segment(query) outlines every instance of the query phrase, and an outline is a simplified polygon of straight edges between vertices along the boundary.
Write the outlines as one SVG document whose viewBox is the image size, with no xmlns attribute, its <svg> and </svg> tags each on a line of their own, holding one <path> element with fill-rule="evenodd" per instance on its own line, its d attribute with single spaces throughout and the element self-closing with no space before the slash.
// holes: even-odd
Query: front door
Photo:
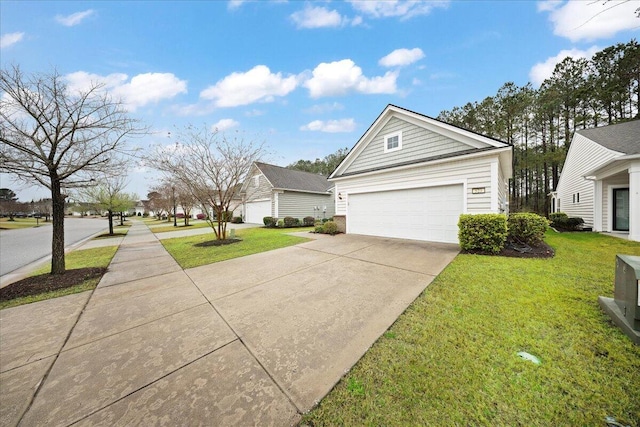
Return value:
<svg viewBox="0 0 640 427">
<path fill-rule="evenodd" d="M 613 230 L 618 231 L 629 231 L 629 188 L 619 188 L 617 189 L 613 189 Z"/>
</svg>

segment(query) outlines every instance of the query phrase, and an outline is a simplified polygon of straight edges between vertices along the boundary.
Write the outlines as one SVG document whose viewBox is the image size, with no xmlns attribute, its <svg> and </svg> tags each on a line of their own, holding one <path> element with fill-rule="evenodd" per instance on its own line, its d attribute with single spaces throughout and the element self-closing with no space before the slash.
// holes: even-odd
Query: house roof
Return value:
<svg viewBox="0 0 640 427">
<path fill-rule="evenodd" d="M 608 149 L 625 154 L 640 154 L 640 120 L 636 120 L 627 122 L 577 131 L 577 133 L 587 138 Z"/>
<path fill-rule="evenodd" d="M 259 162 L 255 162 L 256 168 L 257 166 L 274 188 L 278 189 L 309 192 L 326 193 L 332 186 L 325 176 L 307 172 L 295 170 Z"/>
<path fill-rule="evenodd" d="M 493 149 L 502 149 L 507 148 L 512 149 L 511 145 L 506 142 L 468 130 L 416 112 L 389 103 L 352 148 L 343 160 L 330 175 L 329 179 L 339 178 L 373 171 L 387 169 L 405 165 L 405 163 L 388 165 L 370 170 L 346 173 L 349 166 L 361 153 L 371 140 L 391 117 L 395 116 L 428 129 L 469 145 L 469 149 L 441 156 L 421 158 L 412 160 L 409 164 L 425 163 L 439 159 L 466 155 L 474 153 L 479 153 Z M 511 177 L 511 170 L 509 165 L 509 170 L 505 171 L 505 176 Z"/>
</svg>

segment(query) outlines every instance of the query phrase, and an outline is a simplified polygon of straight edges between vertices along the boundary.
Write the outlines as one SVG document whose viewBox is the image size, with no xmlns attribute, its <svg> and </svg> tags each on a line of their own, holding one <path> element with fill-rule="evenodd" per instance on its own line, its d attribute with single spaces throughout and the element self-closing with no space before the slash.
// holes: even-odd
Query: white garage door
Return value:
<svg viewBox="0 0 640 427">
<path fill-rule="evenodd" d="M 459 216 L 463 211 L 463 185 L 449 185 L 445 186 L 356 194 L 349 195 L 347 221 L 347 229 L 348 233 L 439 242 L 458 243 L 458 222 Z"/>
<path fill-rule="evenodd" d="M 259 224 L 263 224 L 263 218 L 267 216 L 271 216 L 271 200 L 266 201 L 246 202 L 246 215 L 245 222 L 248 223 Z"/>
</svg>

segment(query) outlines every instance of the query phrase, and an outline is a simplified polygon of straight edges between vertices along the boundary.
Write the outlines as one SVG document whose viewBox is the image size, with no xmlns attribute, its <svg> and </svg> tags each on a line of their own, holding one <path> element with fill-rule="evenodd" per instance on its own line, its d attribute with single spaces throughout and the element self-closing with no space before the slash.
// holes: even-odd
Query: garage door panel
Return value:
<svg viewBox="0 0 640 427">
<path fill-rule="evenodd" d="M 265 201 L 246 202 L 246 216 L 245 221 L 246 223 L 261 224 L 263 223 L 263 218 L 271 215 L 271 200 Z"/>
<path fill-rule="evenodd" d="M 349 233 L 409 239 L 457 243 L 457 224 L 459 216 L 463 211 L 463 185 L 449 185 L 445 186 L 356 194 L 349 195 L 347 225 Z"/>
</svg>

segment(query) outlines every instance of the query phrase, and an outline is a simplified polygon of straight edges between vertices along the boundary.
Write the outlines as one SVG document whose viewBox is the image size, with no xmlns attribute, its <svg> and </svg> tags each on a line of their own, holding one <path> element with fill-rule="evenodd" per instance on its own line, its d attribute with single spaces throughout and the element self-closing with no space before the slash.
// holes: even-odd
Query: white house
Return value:
<svg viewBox="0 0 640 427">
<path fill-rule="evenodd" d="M 640 120 L 578 131 L 574 134 L 556 190 L 552 195 L 552 212 L 565 212 L 569 216 L 582 217 L 586 226 L 592 227 L 594 231 L 628 233 L 629 240 L 640 241 Z"/>
<path fill-rule="evenodd" d="M 328 179 L 335 184 L 335 220 L 343 232 L 359 234 L 450 243 L 458 243 L 458 218 L 462 213 L 504 213 L 508 211 L 508 180 L 512 175 L 512 147 L 508 144 L 393 105 L 388 105 L 359 140 Z"/>
<path fill-rule="evenodd" d="M 259 162 L 254 162 L 248 177 L 243 185 L 241 192 L 245 198 L 244 207 L 245 222 L 263 224 L 263 218 L 269 216 L 282 219 L 288 216 L 300 219 L 307 217 L 313 217 L 319 219 L 332 217 L 334 213 L 334 205 L 332 187 L 325 176 L 286 168 Z"/>
</svg>

